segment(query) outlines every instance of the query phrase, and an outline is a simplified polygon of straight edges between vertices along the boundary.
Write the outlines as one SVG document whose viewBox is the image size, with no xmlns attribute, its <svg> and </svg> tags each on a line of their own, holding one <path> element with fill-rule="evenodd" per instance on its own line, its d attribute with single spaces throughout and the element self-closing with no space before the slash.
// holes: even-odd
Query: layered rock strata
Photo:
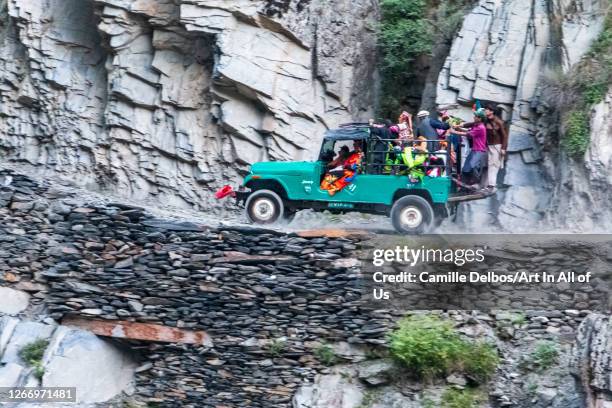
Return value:
<svg viewBox="0 0 612 408">
<path fill-rule="evenodd" d="M 78 181 L 91 189 L 115 192 L 127 197 L 152 200 L 185 207 L 205 208 L 218 207 L 210 192 L 227 183 L 237 183 L 249 164 L 259 160 L 311 159 L 325 129 L 357 118 L 368 119 L 374 99 L 375 79 L 375 36 L 372 23 L 377 17 L 377 5 L 369 0 L 335 2 L 334 8 L 327 7 L 325 1 L 200 1 L 52 0 L 45 2 L 13 0 L 0 2 L 3 19 L 0 29 L 0 134 L 0 158 L 20 163 L 42 173 L 52 172 Z"/>
<path fill-rule="evenodd" d="M 606 1 L 578 1 L 538 0 L 526 3 L 522 1 L 481 0 L 465 20 L 439 77 L 437 100 L 439 106 L 451 108 L 452 112 L 467 119 L 471 118 L 471 109 L 475 100 L 490 101 L 501 105 L 505 110 L 504 119 L 509 123 L 510 141 L 503 185 L 507 188 L 498 194 L 498 198 L 475 204 L 464 206 L 460 219 L 466 227 L 476 229 L 490 223 L 509 231 L 527 231 L 542 221 L 546 228 L 569 227 L 574 229 L 589 230 L 609 228 L 610 213 L 600 207 L 584 218 L 585 210 L 609 199 L 610 182 L 605 175 L 610 166 L 607 150 L 601 143 L 610 139 L 609 98 L 594 109 L 592 117 L 593 132 L 591 146 L 583 161 L 572 162 L 559 149 L 558 135 L 551 132 L 558 124 L 546 114 L 551 107 L 546 105 L 541 97 L 543 85 L 554 77 L 558 71 L 566 72 L 578 62 L 601 32 L 608 6 Z"/>
</svg>

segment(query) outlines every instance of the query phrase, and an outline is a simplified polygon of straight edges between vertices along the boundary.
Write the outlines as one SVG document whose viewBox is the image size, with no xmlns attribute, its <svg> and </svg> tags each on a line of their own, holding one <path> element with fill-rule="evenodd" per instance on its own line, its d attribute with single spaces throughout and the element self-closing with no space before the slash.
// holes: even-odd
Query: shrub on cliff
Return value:
<svg viewBox="0 0 612 408">
<path fill-rule="evenodd" d="M 379 111 L 381 115 L 390 118 L 394 118 L 403 110 L 407 108 L 410 88 L 414 88 L 417 70 L 427 69 L 422 64 L 418 68 L 416 62 L 419 57 L 430 55 L 436 44 L 445 43 L 450 45 L 463 20 L 466 9 L 472 4 L 474 0 L 380 0 L 381 20 L 378 32 L 378 43 L 381 55 L 380 69 L 382 74 L 381 96 Z"/>
<path fill-rule="evenodd" d="M 486 401 L 486 397 L 482 391 L 477 389 L 476 390 L 470 389 L 460 389 L 450 388 L 443 393 L 440 406 L 443 408 L 474 408 L 481 407 Z"/>
<path fill-rule="evenodd" d="M 317 359 L 323 364 L 327 366 L 330 366 L 336 363 L 337 357 L 332 346 L 328 344 L 324 343 L 319 345 L 319 346 L 315 348 L 314 353 Z"/>
<path fill-rule="evenodd" d="M 389 336 L 390 351 L 393 357 L 403 364 L 420 378 L 427 379 L 443 376 L 455 371 L 460 371 L 478 382 L 486 382 L 496 370 L 499 359 L 496 350 L 492 345 L 482 342 L 471 342 L 463 339 L 459 333 L 454 330 L 452 323 L 432 316 L 414 316 L 403 319 L 398 326 Z"/>
<path fill-rule="evenodd" d="M 381 0 L 381 22 L 379 28 L 378 43 L 382 57 L 381 64 L 382 82 L 381 89 L 382 93 L 380 111 L 384 116 L 391 116 L 401 109 L 405 92 L 413 76 L 414 70 L 412 66 L 418 56 L 430 53 L 433 45 L 433 30 L 427 19 L 427 0 Z"/>
<path fill-rule="evenodd" d="M 578 109 L 572 111 L 569 113 L 565 122 L 565 130 L 564 137 L 562 140 L 562 145 L 565 150 L 570 156 L 577 157 L 584 155 L 590 143 L 590 114 L 584 110 Z"/>
<path fill-rule="evenodd" d="M 545 92 L 544 99 L 561 114 L 561 146 L 569 156 L 579 159 L 583 157 L 590 143 L 590 117 L 593 106 L 603 101 L 612 84 L 612 13 L 608 12 L 605 20 L 604 27 L 598 38 L 592 45 L 589 51 L 579 63 L 567 73 L 553 76 L 544 87 Z"/>
<path fill-rule="evenodd" d="M 536 344 L 534 350 L 522 360 L 520 364 L 521 368 L 527 371 L 534 371 L 541 372 L 547 370 L 558 363 L 559 355 L 559 350 L 558 345 L 553 342 L 547 341 L 541 341 Z"/>
<path fill-rule="evenodd" d="M 32 367 L 34 375 L 39 379 L 42 379 L 44 372 L 44 368 L 42 364 L 42 359 L 45 351 L 49 344 L 48 340 L 42 339 L 38 339 L 34 341 L 25 345 L 19 352 L 19 356 L 28 366 Z"/>
<path fill-rule="evenodd" d="M 426 0 L 381 0 L 382 19 L 380 30 L 379 43 L 384 53 L 383 68 L 386 74 L 398 77 L 404 76 L 410 69 L 409 64 L 420 54 L 430 52 L 432 45 L 431 27 L 426 19 L 427 5 Z"/>
</svg>

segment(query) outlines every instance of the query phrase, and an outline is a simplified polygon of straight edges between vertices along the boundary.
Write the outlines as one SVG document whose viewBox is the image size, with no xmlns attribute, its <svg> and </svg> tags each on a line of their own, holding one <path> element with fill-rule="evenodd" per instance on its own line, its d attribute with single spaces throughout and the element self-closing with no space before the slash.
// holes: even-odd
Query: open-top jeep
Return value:
<svg viewBox="0 0 612 408">
<path fill-rule="evenodd" d="M 396 139 L 382 139 L 374 135 L 367 124 L 350 124 L 334 130 L 326 131 L 318 160 L 313 162 L 261 162 L 253 164 L 241 187 L 232 194 L 244 205 L 248 219 L 256 224 L 271 224 L 283 218 L 290 218 L 300 209 L 311 209 L 318 211 L 347 212 L 351 211 L 378 214 L 390 216 L 395 229 L 401 233 L 414 234 L 427 233 L 440 224 L 456 206 L 447 204 L 462 201 L 484 198 L 486 194 L 458 194 L 455 181 L 460 173 L 459 165 L 453 167 L 447 150 L 435 152 L 438 158 L 442 153 L 445 157 L 436 177 L 425 176 L 416 180 L 393 168 L 402 168 L 402 164 L 390 164 L 380 157 L 387 157 Z M 334 195 L 319 187 L 327 170 L 327 164 L 333 159 L 338 148 L 344 145 L 349 146 L 355 141 L 361 141 L 363 157 L 357 176 L 349 185 Z M 431 144 L 424 154 L 431 155 L 434 142 L 418 142 Z M 433 166 L 426 162 L 422 168 L 431 170 Z M 456 162 L 461 162 L 459 153 Z"/>
</svg>

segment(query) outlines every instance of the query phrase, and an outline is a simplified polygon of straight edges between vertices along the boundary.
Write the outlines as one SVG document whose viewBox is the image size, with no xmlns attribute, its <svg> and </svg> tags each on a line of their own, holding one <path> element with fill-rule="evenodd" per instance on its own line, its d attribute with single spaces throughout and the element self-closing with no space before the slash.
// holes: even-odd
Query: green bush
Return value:
<svg viewBox="0 0 612 408">
<path fill-rule="evenodd" d="M 590 143 L 590 117 L 589 113 L 583 110 L 573 110 L 568 115 L 565 124 L 565 133 L 561 144 L 569 155 L 575 158 L 579 158 L 583 156 L 588 148 Z"/>
<path fill-rule="evenodd" d="M 527 321 L 527 317 L 526 317 L 525 313 L 521 312 L 514 314 L 511 320 L 511 323 L 516 325 L 520 326 L 524 325 Z"/>
<path fill-rule="evenodd" d="M 441 408 L 477 408 L 487 401 L 481 390 L 467 389 L 461 390 L 453 388 L 449 388 L 443 393 L 441 401 Z"/>
<path fill-rule="evenodd" d="M 49 344 L 48 340 L 42 339 L 38 339 L 24 346 L 19 352 L 19 356 L 28 366 L 32 367 L 34 371 L 34 375 L 40 380 L 44 374 L 44 368 L 42 365 L 42 359 L 45 351 Z"/>
<path fill-rule="evenodd" d="M 379 37 L 379 43 L 383 50 L 384 55 L 383 66 L 384 72 L 401 76 L 405 73 L 409 72 L 410 68 L 408 64 L 418 55 L 430 52 L 432 45 L 431 28 L 427 21 L 422 17 L 417 16 L 413 17 L 411 13 L 400 13 L 391 18 L 384 15 Z M 382 6 L 383 10 L 387 10 L 390 3 L 419 3 L 416 7 L 423 7 L 424 1 L 420 0 L 383 0 Z"/>
<path fill-rule="evenodd" d="M 433 29 L 426 19 L 428 6 L 427 1 L 423 0 L 381 0 L 381 21 L 378 31 L 378 45 L 382 56 L 380 66 L 382 76 L 381 91 L 382 95 L 379 108 L 382 115 L 387 116 L 396 115 L 403 105 L 406 92 L 414 75 L 413 63 L 418 56 L 431 53 L 433 43 Z"/>
<path fill-rule="evenodd" d="M 414 371 L 418 376 L 429 378 L 443 375 L 451 370 L 456 362 L 456 356 L 461 353 L 463 342 L 454 330 L 451 323 L 432 317 L 407 317 L 400 322 L 397 330 L 393 331 L 389 337 L 391 355 Z"/>
<path fill-rule="evenodd" d="M 534 366 L 541 370 L 545 370 L 551 367 L 558 362 L 559 351 L 556 344 L 552 342 L 541 342 L 536 345 L 535 350 L 531 353 L 530 358 L 531 361 Z"/>
<path fill-rule="evenodd" d="M 465 345 L 462 355 L 460 356 L 463 363 L 463 369 L 465 373 L 476 380 L 480 383 L 485 383 L 496 370 L 499 361 L 499 357 L 496 348 L 490 344 L 483 342 L 470 344 Z"/>
<path fill-rule="evenodd" d="M 589 106 L 597 104 L 604 100 L 607 93 L 608 88 L 608 84 L 604 81 L 600 81 L 589 84 L 585 87 L 584 92 L 584 102 Z"/>
<path fill-rule="evenodd" d="M 427 379 L 446 375 L 453 371 L 461 371 L 479 381 L 483 382 L 487 381 L 496 369 L 499 359 L 494 347 L 485 343 L 474 343 L 464 340 L 453 328 L 451 323 L 435 317 L 425 316 L 404 318 L 399 324 L 398 328 L 389 335 L 390 351 L 393 357 L 402 363 L 420 377 Z"/>
</svg>

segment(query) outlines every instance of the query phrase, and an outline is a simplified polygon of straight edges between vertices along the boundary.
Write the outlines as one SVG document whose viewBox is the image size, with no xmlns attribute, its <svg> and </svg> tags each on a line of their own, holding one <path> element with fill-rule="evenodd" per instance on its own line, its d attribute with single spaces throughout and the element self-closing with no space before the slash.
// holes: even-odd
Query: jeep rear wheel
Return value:
<svg viewBox="0 0 612 408">
<path fill-rule="evenodd" d="M 270 190 L 259 190 L 252 193 L 248 198 L 245 205 L 247 218 L 248 218 L 250 222 L 257 224 L 271 224 L 277 221 L 285 211 L 282 199 L 274 192 Z"/>
<path fill-rule="evenodd" d="M 395 229 L 400 233 L 409 234 L 425 234 L 430 232 L 433 226 L 435 217 L 433 209 L 429 202 L 420 196 L 411 195 L 403 197 L 396 201 L 393 206 L 391 212 L 391 220 Z"/>
</svg>

